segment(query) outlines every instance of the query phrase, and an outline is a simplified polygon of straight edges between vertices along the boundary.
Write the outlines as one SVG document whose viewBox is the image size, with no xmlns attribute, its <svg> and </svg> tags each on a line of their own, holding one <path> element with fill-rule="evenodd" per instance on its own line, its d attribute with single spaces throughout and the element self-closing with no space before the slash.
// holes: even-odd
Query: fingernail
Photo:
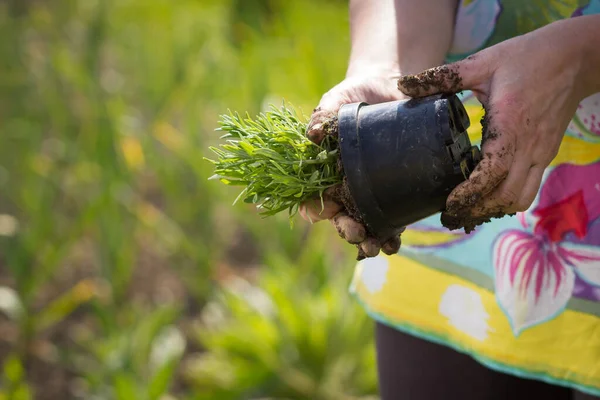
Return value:
<svg viewBox="0 0 600 400">
<path fill-rule="evenodd" d="M 440 218 L 441 222 L 442 225 L 451 231 L 459 229 L 464 225 L 461 219 L 461 218 L 458 217 L 444 212 L 445 213 L 442 213 Z"/>
<path fill-rule="evenodd" d="M 379 243 L 376 239 L 372 237 L 369 237 L 363 241 L 360 245 L 360 247 L 363 251 L 367 257 L 374 257 L 378 255 L 381 249 L 381 247 Z"/>
<path fill-rule="evenodd" d="M 325 135 L 325 133 L 322 128 L 322 124 L 318 123 L 314 127 L 310 128 L 306 135 L 309 140 L 316 144 L 320 144 L 323 140 Z"/>
<path fill-rule="evenodd" d="M 382 251 L 386 254 L 389 255 L 393 255 L 397 253 L 400 249 L 401 245 L 401 241 L 400 237 L 396 237 L 387 241 L 382 247 Z"/>
<path fill-rule="evenodd" d="M 366 256 L 364 252 L 360 246 L 357 246 L 358 248 L 356 260 L 359 261 L 365 260 Z"/>
<path fill-rule="evenodd" d="M 308 220 L 309 220 L 308 215 L 306 211 L 306 206 L 304 205 L 300 205 L 299 208 L 298 212 L 303 219 Z"/>
<path fill-rule="evenodd" d="M 366 235 L 365 228 L 361 224 L 354 220 L 345 213 L 339 213 L 333 217 L 332 222 L 338 232 L 339 236 L 345 240 L 352 244 L 356 244 L 360 243 L 365 239 Z"/>
<path fill-rule="evenodd" d="M 310 127 L 310 129 L 311 131 L 316 130 L 322 130 L 323 126 L 323 124 L 319 122 L 320 123 L 317 123 Z"/>
</svg>

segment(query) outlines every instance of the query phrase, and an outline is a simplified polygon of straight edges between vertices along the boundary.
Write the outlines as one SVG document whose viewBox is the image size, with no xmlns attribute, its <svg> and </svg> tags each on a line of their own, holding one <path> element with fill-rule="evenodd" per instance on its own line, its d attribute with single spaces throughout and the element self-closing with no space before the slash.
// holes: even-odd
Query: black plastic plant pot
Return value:
<svg viewBox="0 0 600 400">
<path fill-rule="evenodd" d="M 380 240 L 386 240 L 400 232 L 405 227 L 444 210 L 447 197 L 453 189 L 467 178 L 480 159 L 479 149 L 471 144 L 466 131 L 470 123 L 467 113 L 457 95 L 436 95 L 425 98 L 397 101 L 371 105 L 364 103 L 345 104 L 338 113 L 341 157 L 349 193 L 370 233 Z"/>
</svg>

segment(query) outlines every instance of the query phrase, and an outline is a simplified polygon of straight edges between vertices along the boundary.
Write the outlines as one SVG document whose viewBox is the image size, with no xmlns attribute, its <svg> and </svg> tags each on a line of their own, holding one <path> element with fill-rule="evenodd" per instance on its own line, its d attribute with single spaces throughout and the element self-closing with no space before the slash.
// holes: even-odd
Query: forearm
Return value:
<svg viewBox="0 0 600 400">
<path fill-rule="evenodd" d="M 450 47 L 452 39 L 457 0 L 350 0 L 350 18 L 352 46 L 347 76 L 366 73 L 397 77 L 402 74 L 411 74 L 441 64 Z"/>
<path fill-rule="evenodd" d="M 539 48 L 540 44 L 548 52 L 558 52 L 563 55 L 565 65 L 564 69 L 569 71 L 571 75 L 571 83 L 575 94 L 582 99 L 600 91 L 600 15 L 588 15 L 556 21 L 529 34 L 529 41 Z M 536 39 L 542 35 L 544 39 Z"/>
<path fill-rule="evenodd" d="M 582 41 L 583 49 L 583 59 L 582 72 L 583 84 L 586 88 L 585 96 L 600 92 L 600 15 L 591 15 L 579 17 L 581 23 L 579 28 L 581 31 L 580 41 Z"/>
</svg>

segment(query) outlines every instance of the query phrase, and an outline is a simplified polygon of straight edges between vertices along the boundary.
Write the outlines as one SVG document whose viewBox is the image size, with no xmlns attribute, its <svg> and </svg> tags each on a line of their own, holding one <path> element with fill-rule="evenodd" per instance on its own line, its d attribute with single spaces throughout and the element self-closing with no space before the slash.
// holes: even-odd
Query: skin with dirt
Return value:
<svg viewBox="0 0 600 400">
<path fill-rule="evenodd" d="M 506 215 L 500 208 L 494 209 L 486 209 L 480 204 L 485 196 L 489 194 L 476 191 L 468 186 L 458 186 L 454 198 L 448 201 L 441 215 L 441 222 L 443 226 L 450 230 L 464 229 L 467 234 L 472 232 L 476 227 L 488 222 L 495 218 L 501 218 Z M 398 80 L 398 88 L 402 87 L 404 93 L 410 92 L 411 97 L 419 97 L 433 90 L 439 93 L 452 94 L 459 92 L 462 84 L 462 79 L 459 73 L 450 66 L 445 65 L 427 70 L 419 74 L 404 76 Z M 357 245 L 359 253 L 358 260 L 362 259 L 372 254 L 376 255 L 380 248 L 364 223 L 364 219 L 358 209 L 350 193 L 344 173 L 341 159 L 338 159 L 338 168 L 343 179 L 342 185 L 336 188 L 331 196 L 333 200 L 343 205 L 346 210 L 333 218 L 333 222 L 342 237 L 348 236 L 341 227 L 346 218 L 350 218 L 365 226 L 365 232 L 353 232 L 357 241 L 362 241 L 362 245 Z M 482 148 L 488 142 L 496 140 L 501 136 L 500 132 L 489 129 L 490 121 L 493 111 L 484 108 L 484 116 L 481 121 L 482 127 Z M 328 135 L 337 136 L 337 117 L 333 115 L 323 123 L 323 129 L 317 130 L 320 137 L 308 137 L 313 141 L 319 143 Z M 393 254 L 400 248 L 400 238 L 385 244 L 383 249 L 386 254 Z M 478 171 L 487 171 L 492 158 L 492 154 L 485 154 L 477 167 Z M 495 156 L 502 159 L 515 149 L 504 149 Z M 477 180 L 483 179 L 480 175 L 471 177 L 472 186 L 478 187 Z M 500 184 L 507 176 L 497 177 Z M 470 191 L 461 194 L 461 188 Z"/>
<path fill-rule="evenodd" d="M 422 93 L 429 92 L 433 87 L 440 93 L 445 93 L 449 94 L 458 92 L 462 82 L 462 79 L 459 74 L 447 66 L 442 66 L 433 68 L 416 75 L 409 75 L 401 77 L 398 81 L 398 85 L 400 85 L 415 95 L 412 97 L 420 97 Z"/>
<path fill-rule="evenodd" d="M 441 216 L 441 224 L 451 230 L 464 228 L 466 233 L 471 233 L 476 227 L 488 222 L 495 218 L 501 218 L 506 215 L 500 208 L 494 209 L 486 209 L 479 205 L 484 197 L 489 194 L 471 190 L 462 194 L 460 190 L 466 187 L 459 185 L 453 198 L 447 202 L 446 207 Z M 450 94 L 459 92 L 462 85 L 462 79 L 457 71 L 451 66 L 440 66 L 415 75 L 404 76 L 398 80 L 398 86 L 402 88 L 404 93 L 409 92 L 414 98 L 433 90 L 439 93 Z M 484 116 L 481 121 L 482 129 L 482 140 L 481 145 L 483 149 L 486 143 L 497 140 L 502 133 L 490 129 L 490 122 L 493 115 L 493 110 L 484 108 Z M 487 153 L 477 167 L 478 171 L 488 171 L 493 154 Z M 494 156 L 498 158 L 504 158 L 515 150 L 511 148 L 504 148 Z M 474 187 L 479 187 L 477 180 L 481 180 L 482 175 L 469 178 L 471 182 L 475 183 Z M 503 176 L 496 179 L 501 183 L 507 176 Z M 489 171 L 482 174 L 490 175 Z"/>
<path fill-rule="evenodd" d="M 350 193 L 340 154 L 337 161 L 337 168 L 339 173 L 342 178 L 342 185 L 335 187 L 333 193 L 331 193 L 331 199 L 343 205 L 347 215 L 359 223 L 364 224 L 364 220 Z M 323 127 L 322 132 L 324 133 L 319 137 L 309 137 L 310 140 L 317 143 L 321 143 L 325 138 L 327 136 L 331 136 L 337 139 L 338 137 L 338 119 L 336 115 L 333 115 L 322 123 Z M 315 111 L 319 111 L 319 109 L 315 109 Z"/>
<path fill-rule="evenodd" d="M 356 245 L 358 250 L 357 259 L 359 261 L 368 257 L 376 256 L 380 250 L 389 255 L 397 253 L 401 244 L 399 236 L 389 239 L 382 245 L 369 230 L 351 194 L 344 171 L 342 160 L 340 155 L 337 162 L 337 168 L 342 179 L 342 184 L 335 187 L 331 190 L 324 193 L 325 199 L 334 201 L 343 206 L 343 210 L 333 217 L 332 222 L 341 237 L 350 243 Z M 320 143 L 328 136 L 338 138 L 338 122 L 337 115 L 333 115 L 322 122 L 322 128 L 318 137 L 309 135 L 309 139 L 314 142 Z M 360 224 L 349 223 L 352 219 Z"/>
<path fill-rule="evenodd" d="M 488 193 L 474 192 L 461 193 L 460 200 L 452 200 L 447 203 L 446 208 L 442 215 L 442 224 L 448 229 L 453 230 L 464 228 L 466 233 L 471 233 L 476 227 L 489 222 L 493 219 L 500 219 L 506 216 L 501 207 L 493 209 L 487 209 L 477 205 L 482 201 L 482 197 Z M 482 129 L 482 148 L 486 143 L 497 140 L 500 136 L 499 132 L 489 129 L 491 117 L 491 113 L 484 109 L 485 113 L 481 121 Z M 493 155 L 490 153 L 485 153 L 484 158 L 480 163 L 479 168 L 485 170 L 489 170 L 490 161 Z M 514 150 L 511 148 L 504 148 L 496 154 L 498 158 L 504 158 Z M 476 184 L 481 180 L 481 176 L 471 178 L 471 181 Z M 498 178 L 501 183 L 506 177 L 506 176 Z M 477 211 L 477 216 L 473 216 L 473 211 Z"/>
</svg>

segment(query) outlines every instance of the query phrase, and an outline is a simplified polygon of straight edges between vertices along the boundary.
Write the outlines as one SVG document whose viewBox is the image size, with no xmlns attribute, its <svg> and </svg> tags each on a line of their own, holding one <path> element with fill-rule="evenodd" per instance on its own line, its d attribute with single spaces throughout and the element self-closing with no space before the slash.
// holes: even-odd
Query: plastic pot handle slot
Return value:
<svg viewBox="0 0 600 400">
<path fill-rule="evenodd" d="M 353 103 L 342 106 L 338 114 L 341 158 L 347 181 L 348 190 L 370 233 L 382 241 L 399 233 L 402 228 L 444 210 L 447 197 L 456 186 L 468 178 L 481 157 L 477 147 L 472 146 L 466 131 L 470 124 L 467 112 L 457 95 L 436 95 L 420 99 L 403 100 L 371 105 L 364 103 Z"/>
</svg>

